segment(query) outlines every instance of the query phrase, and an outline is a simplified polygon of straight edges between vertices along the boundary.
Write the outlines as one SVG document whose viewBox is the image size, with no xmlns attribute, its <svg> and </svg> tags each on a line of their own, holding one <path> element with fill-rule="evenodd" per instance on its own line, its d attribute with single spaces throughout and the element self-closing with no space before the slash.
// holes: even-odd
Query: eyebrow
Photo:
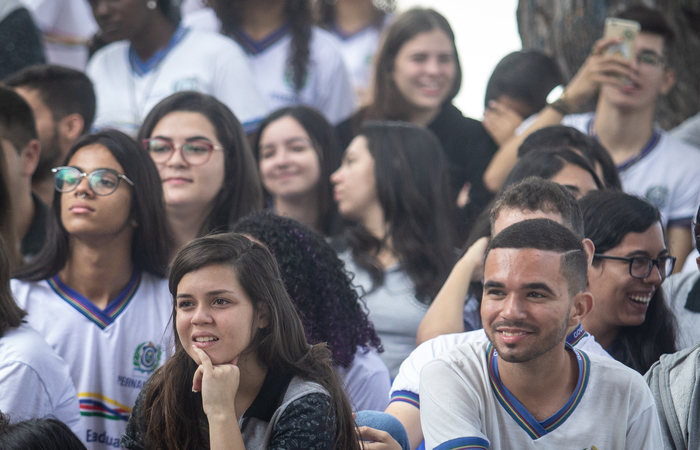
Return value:
<svg viewBox="0 0 700 450">
<path fill-rule="evenodd" d="M 499 282 L 488 280 L 490 281 L 485 282 L 483 287 L 484 289 L 495 288 L 503 288 L 504 286 L 504 284 Z"/>
<path fill-rule="evenodd" d="M 205 293 L 205 296 L 213 296 L 223 294 L 230 294 L 235 295 L 237 294 L 233 291 L 225 289 L 219 289 L 217 290 L 209 291 Z M 181 293 L 183 294 L 178 293 L 176 298 L 190 298 L 194 297 L 194 295 L 187 293 Z"/>
<path fill-rule="evenodd" d="M 527 283 L 522 285 L 521 287 L 522 289 L 541 290 L 546 292 L 552 295 L 554 295 L 554 293 L 550 287 L 545 283 L 539 282 L 535 282 L 533 283 Z"/>
<path fill-rule="evenodd" d="M 651 255 L 649 252 L 642 250 L 639 250 L 628 253 L 626 256 L 629 257 L 636 257 L 640 256 L 645 257 L 651 257 Z M 660 255 L 667 254 L 670 252 L 666 248 L 659 252 L 657 256 Z"/>
<path fill-rule="evenodd" d="M 185 137 L 185 142 L 200 140 L 204 140 L 212 143 L 211 139 L 205 136 L 201 136 L 197 135 L 198 136 L 193 136 L 186 138 Z M 173 142 L 174 140 L 173 138 L 165 136 L 159 135 L 155 135 L 157 136 L 153 136 L 149 139 L 160 139 L 167 140 Z"/>
</svg>

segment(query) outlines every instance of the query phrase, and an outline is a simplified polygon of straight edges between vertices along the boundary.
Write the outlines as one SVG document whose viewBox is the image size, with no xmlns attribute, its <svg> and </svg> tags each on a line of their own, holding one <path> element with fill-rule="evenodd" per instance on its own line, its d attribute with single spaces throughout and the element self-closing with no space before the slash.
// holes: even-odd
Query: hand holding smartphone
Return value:
<svg viewBox="0 0 700 450">
<path fill-rule="evenodd" d="M 639 22 L 611 17 L 605 19 L 604 38 L 619 38 L 621 41 L 608 47 L 605 54 L 619 55 L 626 59 L 631 60 L 635 57 L 635 44 L 636 38 L 640 31 L 641 27 Z"/>
</svg>

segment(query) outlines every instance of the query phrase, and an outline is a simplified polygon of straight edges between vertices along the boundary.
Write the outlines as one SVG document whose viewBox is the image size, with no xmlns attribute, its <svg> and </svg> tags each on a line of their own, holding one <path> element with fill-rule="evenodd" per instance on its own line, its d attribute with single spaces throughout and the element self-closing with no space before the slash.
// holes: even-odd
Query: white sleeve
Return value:
<svg viewBox="0 0 700 450">
<path fill-rule="evenodd" d="M 354 364 L 348 369 L 340 369 L 342 377 L 345 383 L 345 392 L 351 401 L 354 411 L 372 410 L 375 411 L 384 411 L 389 403 L 390 377 L 388 370 L 379 356 L 372 350 L 365 354 L 362 349 L 356 353 Z"/>
<path fill-rule="evenodd" d="M 249 62 L 244 52 L 237 43 L 227 38 L 230 42 L 230 49 L 216 59 L 216 70 L 212 85 L 212 95 L 228 106 L 234 113 L 245 129 L 246 133 L 251 133 L 257 130 L 258 125 L 265 117 L 268 110 L 263 97 L 258 88 Z"/>
<path fill-rule="evenodd" d="M 700 180 L 695 169 L 700 165 L 700 149 L 685 144 L 679 141 L 675 141 L 678 145 L 682 145 L 687 152 L 688 159 L 677 162 L 690 170 L 684 170 L 679 175 L 674 182 L 673 196 L 670 198 L 673 202 L 669 211 L 668 223 L 668 227 L 678 226 L 689 227 L 695 218 L 700 200 Z"/>
<path fill-rule="evenodd" d="M 12 361 L 0 366 L 0 411 L 11 416 L 12 421 L 16 422 L 32 418 L 38 418 L 56 415 L 49 394 L 43 381 L 36 371 L 32 367 L 20 362 Z"/>
<path fill-rule="evenodd" d="M 657 408 L 651 392 L 645 382 L 643 386 L 644 398 L 640 405 L 630 405 L 633 414 L 638 411 L 634 410 L 636 406 L 641 406 L 637 413 L 628 423 L 625 450 L 656 450 L 664 448 L 660 422 L 658 416 Z"/>
<path fill-rule="evenodd" d="M 57 0 L 20 0 L 31 12 L 33 18 L 42 32 L 50 32 L 56 21 L 62 1 Z"/>
<path fill-rule="evenodd" d="M 482 422 L 478 406 L 481 402 L 476 393 L 469 387 L 464 379 L 446 362 L 441 359 L 437 359 L 427 363 L 421 374 L 420 390 L 421 396 L 421 422 L 427 450 L 436 449 L 441 450 L 467 448 L 489 448 L 489 442 L 482 431 Z"/>
</svg>

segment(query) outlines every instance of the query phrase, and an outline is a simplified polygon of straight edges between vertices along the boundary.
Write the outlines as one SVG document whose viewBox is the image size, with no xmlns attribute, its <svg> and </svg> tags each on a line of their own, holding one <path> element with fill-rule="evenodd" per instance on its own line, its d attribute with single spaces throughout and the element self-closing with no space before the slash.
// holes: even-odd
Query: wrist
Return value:
<svg viewBox="0 0 700 450">
<path fill-rule="evenodd" d="M 563 116 L 565 116 L 576 112 L 576 103 L 573 102 L 570 96 L 565 89 L 559 97 L 554 100 L 547 105 Z"/>
</svg>

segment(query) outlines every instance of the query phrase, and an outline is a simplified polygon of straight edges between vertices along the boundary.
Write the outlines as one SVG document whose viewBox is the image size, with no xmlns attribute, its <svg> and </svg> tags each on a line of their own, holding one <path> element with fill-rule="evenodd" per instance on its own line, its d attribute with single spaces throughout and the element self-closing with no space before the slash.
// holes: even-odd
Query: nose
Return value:
<svg viewBox="0 0 700 450">
<path fill-rule="evenodd" d="M 430 74 L 435 74 L 439 73 L 440 69 L 440 63 L 436 57 L 431 57 L 426 60 L 424 67 L 425 71 Z"/>
<path fill-rule="evenodd" d="M 658 286 L 662 283 L 663 279 L 660 273 L 659 269 L 658 264 L 654 264 L 650 273 L 644 280 L 647 283 L 654 284 L 652 285 Z"/>
<path fill-rule="evenodd" d="M 92 190 L 89 185 L 89 176 L 83 176 L 80 180 L 78 185 L 74 191 L 74 195 L 86 197 L 94 194 Z"/>
<path fill-rule="evenodd" d="M 334 185 L 338 184 L 341 180 L 341 176 L 342 166 L 339 168 L 331 174 L 330 179 L 331 183 Z"/>
<path fill-rule="evenodd" d="M 279 167 L 281 167 L 286 166 L 289 162 L 289 152 L 284 148 L 278 148 L 274 156 L 274 164 Z"/>
<path fill-rule="evenodd" d="M 182 146 L 180 145 L 173 144 L 173 149 L 168 160 L 164 163 L 170 167 L 184 167 L 189 165 L 184 159 L 182 153 Z"/>
<path fill-rule="evenodd" d="M 508 320 L 521 320 L 527 316 L 523 303 L 522 299 L 514 293 L 510 293 L 502 302 L 501 317 Z"/>
<path fill-rule="evenodd" d="M 99 21 L 101 19 L 105 17 L 109 14 L 109 6 L 107 0 L 94 0 L 90 2 L 95 19 Z"/>
<path fill-rule="evenodd" d="M 193 313 L 191 320 L 191 324 L 202 324 L 211 323 L 212 319 L 211 315 L 206 304 L 199 303 Z"/>
</svg>

